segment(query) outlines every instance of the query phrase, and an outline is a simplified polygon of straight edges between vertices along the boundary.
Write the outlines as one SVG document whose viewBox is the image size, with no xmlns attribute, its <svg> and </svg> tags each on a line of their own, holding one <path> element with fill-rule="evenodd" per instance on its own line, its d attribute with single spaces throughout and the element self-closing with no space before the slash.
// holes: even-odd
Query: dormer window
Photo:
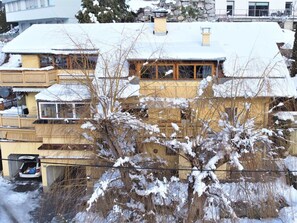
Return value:
<svg viewBox="0 0 297 223">
<path fill-rule="evenodd" d="M 40 67 L 54 66 L 57 69 L 80 69 L 78 70 L 85 69 L 95 69 L 97 62 L 98 55 L 90 54 L 91 55 L 85 54 L 75 54 L 71 55 L 40 55 Z"/>
<path fill-rule="evenodd" d="M 203 62 L 201 63 L 193 61 L 193 62 L 189 61 L 185 61 L 167 62 L 169 63 L 164 62 L 155 64 L 149 64 L 144 63 L 141 68 L 140 75 L 142 79 L 157 79 L 161 80 L 163 79 L 170 80 L 194 79 L 192 80 L 205 78 L 209 76 L 213 75 L 214 70 L 214 64 L 210 62 L 205 63 Z"/>
</svg>

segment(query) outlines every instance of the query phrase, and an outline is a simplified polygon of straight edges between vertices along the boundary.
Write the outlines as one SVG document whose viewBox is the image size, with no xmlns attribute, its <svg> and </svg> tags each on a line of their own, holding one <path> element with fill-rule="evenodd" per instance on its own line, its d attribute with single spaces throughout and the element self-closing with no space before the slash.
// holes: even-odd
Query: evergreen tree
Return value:
<svg viewBox="0 0 297 223">
<path fill-rule="evenodd" d="M 8 23 L 6 20 L 6 18 L 5 9 L 3 5 L 0 9 L 0 33 L 2 33 L 6 32 L 10 30 L 10 25 L 13 23 Z"/>
<path fill-rule="evenodd" d="M 292 60 L 293 60 L 290 73 L 292 77 L 296 76 L 297 72 L 297 31 L 295 31 L 294 42 L 292 54 Z"/>
<path fill-rule="evenodd" d="M 121 22 L 133 22 L 135 19 L 135 14 L 128 10 L 128 6 L 125 2 L 125 0 L 82 0 L 82 3 L 81 8 L 78 12 L 76 16 L 76 17 L 80 23 L 94 23 L 98 22 L 100 23 Z"/>
</svg>

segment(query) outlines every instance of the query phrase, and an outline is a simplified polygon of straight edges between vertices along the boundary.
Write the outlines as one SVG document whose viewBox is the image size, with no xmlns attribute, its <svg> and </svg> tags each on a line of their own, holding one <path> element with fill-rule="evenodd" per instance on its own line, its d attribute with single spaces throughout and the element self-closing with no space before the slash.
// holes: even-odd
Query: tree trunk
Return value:
<svg viewBox="0 0 297 223">
<path fill-rule="evenodd" d="M 205 194 L 203 194 L 200 196 L 199 197 L 197 193 L 195 193 L 192 198 L 189 204 L 188 209 L 187 223 L 192 223 L 198 220 L 198 219 L 202 220 L 204 215 L 204 205 L 206 198 Z"/>
</svg>

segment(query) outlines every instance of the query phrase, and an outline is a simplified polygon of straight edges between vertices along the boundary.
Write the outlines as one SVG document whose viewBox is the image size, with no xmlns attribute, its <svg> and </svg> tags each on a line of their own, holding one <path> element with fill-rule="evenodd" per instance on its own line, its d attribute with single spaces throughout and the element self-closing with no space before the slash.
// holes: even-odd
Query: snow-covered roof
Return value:
<svg viewBox="0 0 297 223">
<path fill-rule="evenodd" d="M 103 24 L 47 24 L 33 25 L 5 46 L 2 51 L 9 53 L 24 54 L 45 53 L 54 54 L 99 53 L 110 58 L 144 60 L 199 60 L 225 61 L 223 65 L 225 77 L 244 78 L 265 78 L 270 77 L 277 78 L 265 82 L 265 86 L 260 96 L 292 96 L 296 95 L 289 77 L 289 73 L 283 58 L 280 54 L 276 43 L 285 42 L 284 34 L 277 23 L 261 23 L 255 22 L 249 23 L 193 22 L 191 23 L 167 23 L 168 35 L 153 35 L 154 23 L 125 23 Z M 230 82 L 226 82 L 223 86 L 215 88 L 215 95 L 228 97 L 228 92 L 234 92 L 234 88 L 229 88 Z M 210 46 L 201 46 L 202 36 L 201 31 L 202 27 L 210 27 Z M 237 96 L 247 96 L 246 90 L 251 90 L 249 84 L 259 85 L 256 80 L 243 80 L 243 88 Z M 99 55 L 95 76 L 106 77 L 102 72 Z M 256 89 L 248 95 L 253 95 L 260 90 Z M 107 61 L 109 65 L 113 62 Z M 126 56 L 125 52 L 130 52 Z M 127 72 L 123 72 L 125 77 Z"/>
<path fill-rule="evenodd" d="M 293 49 L 294 41 L 295 37 L 294 39 L 295 32 L 292 31 L 287 29 L 282 29 L 282 30 L 284 37 L 284 41 L 283 39 L 284 46 L 281 47 L 284 49 Z"/>
<path fill-rule="evenodd" d="M 104 78 L 106 79 L 94 79 L 93 81 L 93 85 L 99 97 L 103 96 L 107 96 L 111 97 L 115 96 L 120 99 L 125 98 L 133 97 L 135 96 L 139 96 L 140 85 L 138 84 L 133 84 L 129 82 L 131 81 L 124 79 L 108 79 Z"/>
<path fill-rule="evenodd" d="M 214 84 L 213 86 L 214 96 L 217 97 L 229 98 L 230 97 L 243 97 L 247 98 L 256 97 L 280 97 L 278 96 L 287 97 L 296 97 L 296 89 L 290 77 L 286 77 L 284 78 L 248 78 L 232 79 L 232 78 L 221 84 Z"/>
<path fill-rule="evenodd" d="M 66 102 L 77 101 L 81 101 L 90 99 L 90 93 L 88 88 L 86 85 L 74 84 L 55 84 L 42 91 L 35 96 L 36 100 L 47 101 L 62 101 Z"/>
<path fill-rule="evenodd" d="M 251 64 L 257 60 L 257 66 L 263 69 L 269 64 L 273 65 L 277 64 L 278 69 L 270 71 L 270 76 L 284 76 L 285 65 L 277 47 L 275 42 L 283 42 L 284 36 L 278 24 L 274 23 L 226 23 L 194 22 L 190 23 L 167 23 L 168 34 L 162 36 L 153 34 L 154 23 L 126 23 L 104 24 L 45 24 L 33 25 L 5 46 L 2 51 L 9 53 L 44 53 L 59 54 L 84 53 L 108 52 L 116 48 L 120 49 L 129 48 L 134 44 L 131 53 L 128 57 L 135 59 L 167 59 L 190 60 L 216 60 L 220 58 L 227 58 L 224 67 L 226 75 L 228 76 L 234 73 L 234 63 L 239 67 L 243 67 L 247 64 Z M 202 46 L 201 42 L 202 38 L 201 31 L 201 27 L 210 27 L 211 31 L 211 38 L 210 46 Z M 248 69 L 240 74 L 246 76 L 257 76 L 262 75 L 263 71 L 251 70 L 250 73 Z"/>
</svg>

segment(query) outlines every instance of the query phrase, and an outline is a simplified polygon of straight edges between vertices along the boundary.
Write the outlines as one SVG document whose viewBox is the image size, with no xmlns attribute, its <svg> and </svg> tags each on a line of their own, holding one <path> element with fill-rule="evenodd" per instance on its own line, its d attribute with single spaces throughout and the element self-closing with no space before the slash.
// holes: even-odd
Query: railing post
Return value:
<svg viewBox="0 0 297 223">
<path fill-rule="evenodd" d="M 18 125 L 20 129 L 21 127 L 21 118 L 18 114 Z"/>
<path fill-rule="evenodd" d="M 49 75 L 49 73 L 52 71 L 45 71 L 46 77 L 46 83 L 45 84 L 49 85 L 50 84 Z"/>
<path fill-rule="evenodd" d="M 22 71 L 22 81 L 23 79 L 22 83 L 25 84 L 26 82 L 25 75 L 26 77 L 26 71 Z"/>
</svg>

